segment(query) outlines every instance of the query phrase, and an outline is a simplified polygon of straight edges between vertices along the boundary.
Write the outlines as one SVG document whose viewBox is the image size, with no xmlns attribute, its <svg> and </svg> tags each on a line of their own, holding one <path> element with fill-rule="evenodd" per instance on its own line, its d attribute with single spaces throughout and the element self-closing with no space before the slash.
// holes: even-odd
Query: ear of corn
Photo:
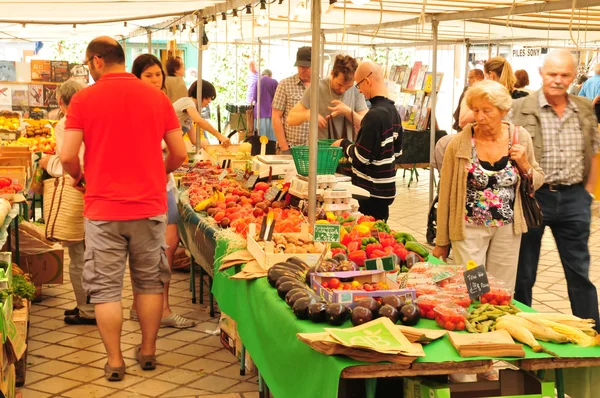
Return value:
<svg viewBox="0 0 600 398">
<path fill-rule="evenodd" d="M 583 319 L 573 315 L 558 313 L 531 313 L 521 312 L 516 315 L 530 320 L 539 320 L 544 319 L 546 320 L 581 328 L 593 328 L 595 324 L 594 319 Z"/>
<path fill-rule="evenodd" d="M 515 323 L 524 327 L 532 333 L 536 340 L 547 341 L 557 343 L 567 343 L 571 341 L 566 336 L 555 331 L 551 328 L 539 322 L 534 322 L 528 319 L 521 317 L 513 315 L 506 315 L 499 319 L 499 321 Z"/>
<path fill-rule="evenodd" d="M 517 323 L 512 322 L 509 320 L 505 320 L 503 316 L 499 320 L 496 325 L 496 329 L 502 329 L 508 331 L 512 337 L 516 340 L 529 346 L 536 352 L 544 352 L 550 355 L 554 356 L 558 356 L 558 355 L 548 350 L 541 345 L 536 339 L 532 333 L 525 327 Z"/>
<path fill-rule="evenodd" d="M 553 330 L 566 336 L 573 342 L 581 346 L 586 347 L 597 345 L 597 339 L 588 335 L 581 330 L 570 326 L 544 319 L 539 320 L 545 325 L 552 328 Z"/>
</svg>

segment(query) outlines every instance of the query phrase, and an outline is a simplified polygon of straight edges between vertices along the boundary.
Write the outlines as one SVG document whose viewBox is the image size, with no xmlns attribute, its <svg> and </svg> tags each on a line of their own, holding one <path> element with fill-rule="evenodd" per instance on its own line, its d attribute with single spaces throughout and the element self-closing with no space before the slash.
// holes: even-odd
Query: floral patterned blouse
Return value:
<svg viewBox="0 0 600 398">
<path fill-rule="evenodd" d="M 466 209 L 465 219 L 469 224 L 490 227 L 499 227 L 514 222 L 514 204 L 516 193 L 516 186 L 518 179 L 518 172 L 509 160 L 509 156 L 505 156 L 493 165 L 488 162 L 479 160 L 476 151 L 475 142 L 472 137 L 472 159 L 468 166 Z M 509 149 L 511 146 L 511 138 L 509 133 Z"/>
</svg>

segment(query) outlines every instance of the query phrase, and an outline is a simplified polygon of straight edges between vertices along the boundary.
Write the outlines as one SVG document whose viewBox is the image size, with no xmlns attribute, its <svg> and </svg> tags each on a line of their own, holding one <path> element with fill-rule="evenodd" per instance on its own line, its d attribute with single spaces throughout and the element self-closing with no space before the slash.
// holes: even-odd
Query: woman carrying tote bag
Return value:
<svg viewBox="0 0 600 398">
<path fill-rule="evenodd" d="M 57 89 L 58 101 L 64 116 L 55 127 L 56 155 L 42 157 L 39 162 L 39 167 L 45 169 L 52 178 L 44 181 L 44 215 L 46 219 L 46 236 L 49 240 L 60 241 L 67 247 L 70 259 L 69 273 L 74 292 L 76 297 L 77 307 L 71 310 L 66 310 L 64 322 L 71 325 L 96 324 L 94 305 L 86 303 L 86 296 L 81 285 L 82 273 L 84 265 L 84 251 L 85 253 L 83 226 L 83 194 L 74 188 L 70 176 L 65 175 L 59 156 L 63 144 L 66 116 L 69 103 L 75 94 L 87 86 L 81 80 L 69 79 Z M 83 143 L 79 152 L 80 161 L 83 165 L 84 148 Z"/>
</svg>

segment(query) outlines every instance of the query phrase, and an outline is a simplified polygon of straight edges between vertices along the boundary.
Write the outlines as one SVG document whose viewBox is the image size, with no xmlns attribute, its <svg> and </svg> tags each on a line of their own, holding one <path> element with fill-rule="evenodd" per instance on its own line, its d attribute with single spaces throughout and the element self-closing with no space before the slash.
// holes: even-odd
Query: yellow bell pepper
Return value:
<svg viewBox="0 0 600 398">
<path fill-rule="evenodd" d="M 348 232 L 345 227 L 341 227 L 340 230 L 340 240 L 341 242 L 344 237 L 344 236 L 348 234 Z"/>
<path fill-rule="evenodd" d="M 369 228 L 369 232 L 371 230 L 376 223 L 377 222 L 365 222 L 367 221 L 363 222 L 359 225 L 365 226 Z"/>
<path fill-rule="evenodd" d="M 330 224 L 330 222 L 326 220 L 318 220 L 314 223 L 317 224 Z"/>
<path fill-rule="evenodd" d="M 364 225 L 366 223 L 363 223 L 355 226 L 354 225 L 353 231 L 357 231 L 360 234 L 365 234 L 370 232 L 371 230 L 370 226 Z"/>
</svg>

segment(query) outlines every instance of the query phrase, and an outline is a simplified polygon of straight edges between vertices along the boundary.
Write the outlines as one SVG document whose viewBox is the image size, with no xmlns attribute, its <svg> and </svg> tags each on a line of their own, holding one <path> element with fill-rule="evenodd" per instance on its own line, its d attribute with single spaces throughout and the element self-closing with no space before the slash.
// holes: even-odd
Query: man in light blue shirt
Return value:
<svg viewBox="0 0 600 398">
<path fill-rule="evenodd" d="M 584 82 L 578 95 L 583 96 L 593 101 L 596 96 L 600 95 L 600 64 L 596 64 L 594 68 L 596 74 L 591 78 Z"/>
</svg>

